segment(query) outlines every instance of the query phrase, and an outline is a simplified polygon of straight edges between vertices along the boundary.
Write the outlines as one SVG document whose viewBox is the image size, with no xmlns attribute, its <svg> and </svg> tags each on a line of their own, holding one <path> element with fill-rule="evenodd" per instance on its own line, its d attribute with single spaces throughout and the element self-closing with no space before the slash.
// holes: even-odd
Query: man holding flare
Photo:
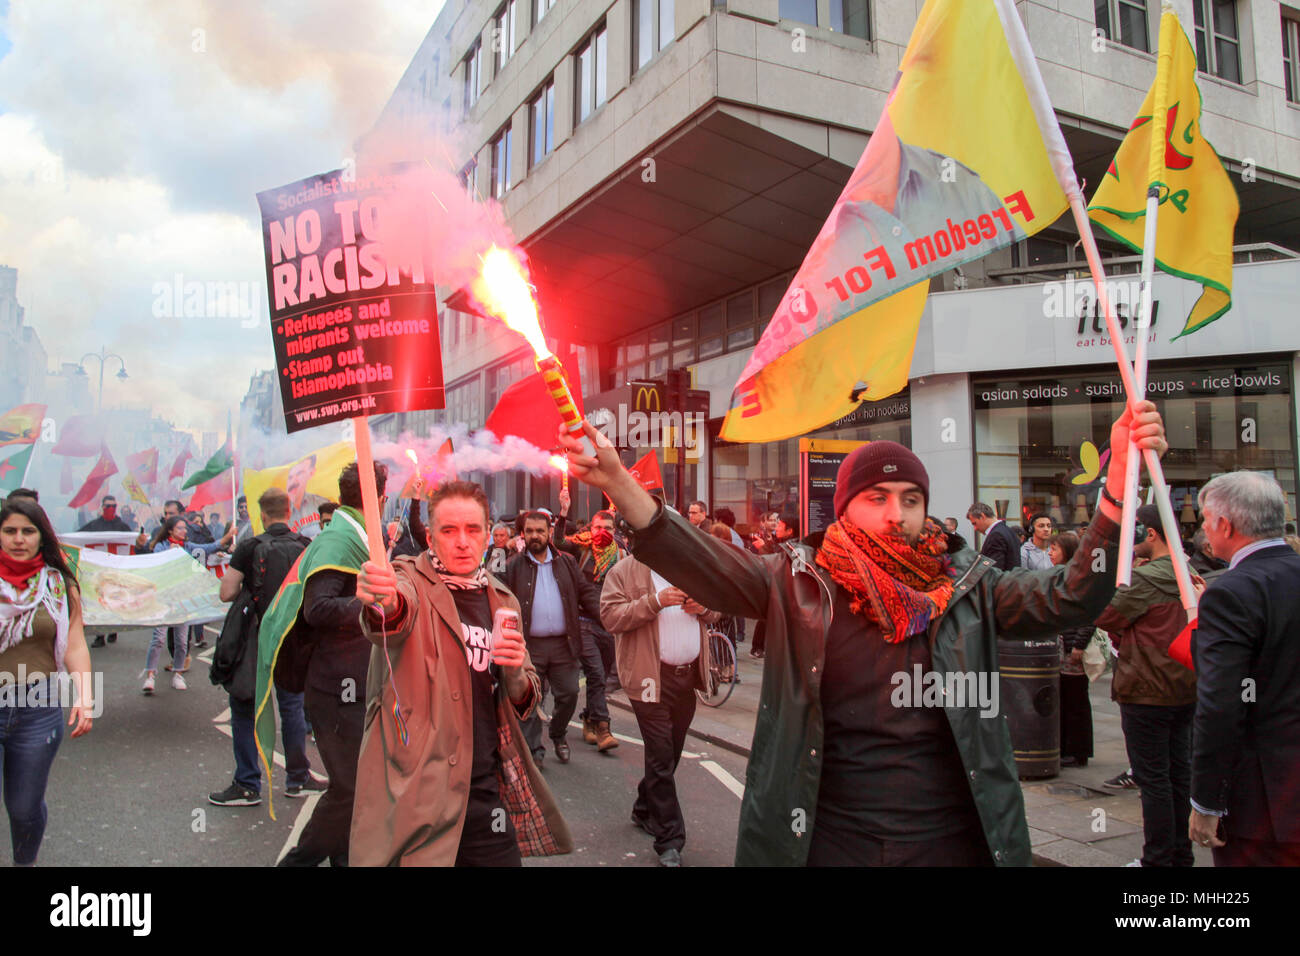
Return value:
<svg viewBox="0 0 1300 956">
<path fill-rule="evenodd" d="M 893 442 L 872 442 L 849 455 L 837 474 L 834 523 L 819 550 L 785 544 L 775 556 L 756 557 L 702 535 L 654 500 L 623 467 L 610 443 L 588 423 L 584 432 L 598 448 L 592 457 L 566 432 L 559 434 L 573 476 L 605 492 L 636 532 L 632 554 L 702 604 L 724 614 L 765 620 L 768 656 L 741 813 L 737 865 L 1029 865 L 1031 854 L 1023 803 L 1006 723 L 971 695 L 947 691 L 937 698 L 897 694 L 899 674 L 908 679 L 915 669 L 938 675 L 944 688 L 981 687 L 998 677 L 997 640 L 1034 638 L 1094 620 L 1112 597 L 1121 505 L 1106 494 L 1071 563 L 1051 569 L 1003 571 L 950 539 L 927 515 L 930 476 L 913 452 Z M 1137 450 L 1166 451 L 1163 424 L 1153 404 L 1144 400 L 1112 425 L 1108 485 L 1122 488 L 1131 434 Z"/>
</svg>

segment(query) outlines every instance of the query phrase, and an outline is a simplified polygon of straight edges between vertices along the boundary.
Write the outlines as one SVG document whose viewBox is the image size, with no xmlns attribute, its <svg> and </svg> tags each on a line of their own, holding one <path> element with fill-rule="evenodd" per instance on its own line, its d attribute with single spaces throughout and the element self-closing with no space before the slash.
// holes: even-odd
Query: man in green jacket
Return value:
<svg viewBox="0 0 1300 956">
<path fill-rule="evenodd" d="M 662 509 L 627 472 L 602 434 L 584 426 L 598 453 L 589 458 L 576 441 L 561 434 L 573 475 L 605 492 L 635 531 L 634 555 L 706 607 L 727 614 L 766 621 L 767 660 L 741 812 L 736 863 L 740 865 L 1026 865 L 1031 862 L 1028 832 L 1009 734 L 996 705 L 997 639 L 1030 639 L 1094 620 L 1113 596 L 1120 509 L 1113 498 L 1104 498 L 1071 563 L 1048 570 L 999 571 L 969 548 L 949 555 L 947 536 L 927 518 L 929 476 L 917 457 L 896 442 L 872 442 L 848 456 L 837 475 L 836 518 L 818 551 L 790 546 L 760 558 L 696 533 L 683 519 Z M 1139 447 L 1165 452 L 1164 428 L 1153 404 L 1144 401 L 1113 424 L 1108 485 L 1123 488 L 1130 432 Z"/>
</svg>

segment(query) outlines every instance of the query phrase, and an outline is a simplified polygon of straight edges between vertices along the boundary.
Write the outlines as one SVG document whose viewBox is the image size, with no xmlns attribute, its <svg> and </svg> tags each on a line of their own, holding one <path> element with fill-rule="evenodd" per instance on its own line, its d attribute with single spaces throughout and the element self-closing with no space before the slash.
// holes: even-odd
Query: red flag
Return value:
<svg viewBox="0 0 1300 956">
<path fill-rule="evenodd" d="M 126 459 L 127 470 L 133 475 L 141 486 L 151 486 L 157 483 L 158 449 L 155 447 L 130 455 Z"/>
<path fill-rule="evenodd" d="M 51 451 L 54 454 L 75 457 L 88 457 L 100 453 L 103 436 L 103 430 L 94 416 L 73 416 L 64 423 L 58 440 Z"/>
<path fill-rule="evenodd" d="M 485 423 L 485 427 L 501 439 L 512 434 L 543 450 L 554 448 L 557 444 L 557 436 L 562 420 L 541 373 L 535 373 L 513 384 L 504 392 Z M 566 376 L 580 415 L 583 411 L 580 380 L 577 372 L 566 370 Z"/>
<path fill-rule="evenodd" d="M 630 473 L 645 490 L 650 491 L 665 489 L 656 452 L 652 450 L 635 463 L 629 470 Z"/>
<path fill-rule="evenodd" d="M 186 463 L 192 457 L 192 453 L 188 449 L 184 449 L 177 457 L 169 473 L 168 478 L 169 481 L 179 479 L 183 477 Z"/>
<path fill-rule="evenodd" d="M 1190 621 L 1173 641 L 1169 648 L 1169 655 L 1174 660 L 1191 670 L 1195 670 L 1191 652 L 1191 639 L 1196 627 L 1196 621 Z"/>
<path fill-rule="evenodd" d="M 91 471 L 85 482 L 74 498 L 68 502 L 68 507 L 73 508 L 81 507 L 94 501 L 98 492 L 105 481 L 112 475 L 117 473 L 118 469 L 106 446 L 101 445 L 100 457 Z"/>
<path fill-rule="evenodd" d="M 230 504 L 234 496 L 234 469 L 232 468 L 197 486 L 188 506 L 187 511 L 198 511 L 210 505 Z"/>
</svg>

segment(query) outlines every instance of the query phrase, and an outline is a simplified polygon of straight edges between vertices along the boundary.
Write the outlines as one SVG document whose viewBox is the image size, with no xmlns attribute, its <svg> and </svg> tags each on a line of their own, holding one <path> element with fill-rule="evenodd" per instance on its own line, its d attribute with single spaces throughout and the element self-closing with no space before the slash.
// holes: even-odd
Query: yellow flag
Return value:
<svg viewBox="0 0 1300 956">
<path fill-rule="evenodd" d="M 122 480 L 123 487 L 128 493 L 131 498 L 145 505 L 149 505 L 149 500 L 135 475 L 127 471 Z"/>
<path fill-rule="evenodd" d="M 1000 18 L 1016 15 L 1012 4 L 965 0 L 927 0 L 912 34 L 887 104 L 865 151 L 740 377 L 720 436 L 729 441 L 771 441 L 812 431 L 852 411 L 860 400 L 880 400 L 905 387 L 930 278 L 1034 234 L 1054 222 L 1068 207 Z"/>
<path fill-rule="evenodd" d="M 263 530 L 256 502 L 269 487 L 277 487 L 288 491 L 291 501 L 290 527 L 294 530 L 313 529 L 317 521 L 316 508 L 323 501 L 338 501 L 338 477 L 344 466 L 355 460 L 355 448 L 351 442 L 339 442 L 321 448 L 288 464 L 259 470 L 244 469 L 242 475 L 244 493 L 247 501 L 254 532 L 260 534 Z"/>
<path fill-rule="evenodd" d="M 1168 63 L 1165 145 L 1156 169 L 1160 200 L 1154 263 L 1165 272 L 1201 283 L 1203 290 L 1177 338 L 1199 329 L 1225 314 L 1231 307 L 1233 229 L 1239 212 L 1237 193 L 1214 148 L 1205 140 L 1200 127 L 1202 101 L 1196 82 L 1196 56 L 1175 14 L 1167 12 L 1161 18 L 1159 63 Z M 1148 160 L 1152 153 L 1152 119 L 1156 112 L 1158 76 L 1088 208 L 1091 221 L 1137 252 L 1142 252 L 1148 182 Z"/>
</svg>

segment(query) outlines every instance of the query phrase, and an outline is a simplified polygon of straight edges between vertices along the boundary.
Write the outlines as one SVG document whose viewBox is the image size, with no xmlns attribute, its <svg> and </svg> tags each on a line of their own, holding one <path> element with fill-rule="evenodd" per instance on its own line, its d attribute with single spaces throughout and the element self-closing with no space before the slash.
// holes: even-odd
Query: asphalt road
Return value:
<svg viewBox="0 0 1300 956">
<path fill-rule="evenodd" d="M 74 741 L 64 735 L 47 787 L 48 824 L 38 863 L 47 866 L 271 866 L 292 843 L 314 807 L 316 801 L 283 799 L 284 774 L 276 773 L 275 820 L 270 819 L 266 807 L 222 808 L 207 803 L 207 793 L 226 788 L 233 774 L 227 696 L 208 682 L 206 657 L 212 645 L 194 658 L 186 692 L 171 690 L 168 673 L 160 672 L 154 696 L 141 695 L 139 676 L 151 633 L 139 630 L 120 633 L 117 643 L 92 650 L 93 667 L 103 674 L 103 711 L 89 734 Z M 621 747 L 604 755 L 582 742 L 580 728 L 568 734 L 574 757 L 568 765 L 559 765 L 549 751 L 543 770 L 576 841 L 573 855 L 525 861 L 526 866 L 657 866 L 651 839 L 630 823 L 630 811 L 642 770 L 643 752 L 632 715 L 615 711 L 613 731 L 621 737 Z M 689 738 L 676 781 L 687 824 L 685 866 L 725 866 L 733 862 L 744 759 Z M 10 841 L 0 838 L 0 866 L 12 863 Z M 308 742 L 314 770 L 322 769 L 314 747 Z"/>
</svg>

